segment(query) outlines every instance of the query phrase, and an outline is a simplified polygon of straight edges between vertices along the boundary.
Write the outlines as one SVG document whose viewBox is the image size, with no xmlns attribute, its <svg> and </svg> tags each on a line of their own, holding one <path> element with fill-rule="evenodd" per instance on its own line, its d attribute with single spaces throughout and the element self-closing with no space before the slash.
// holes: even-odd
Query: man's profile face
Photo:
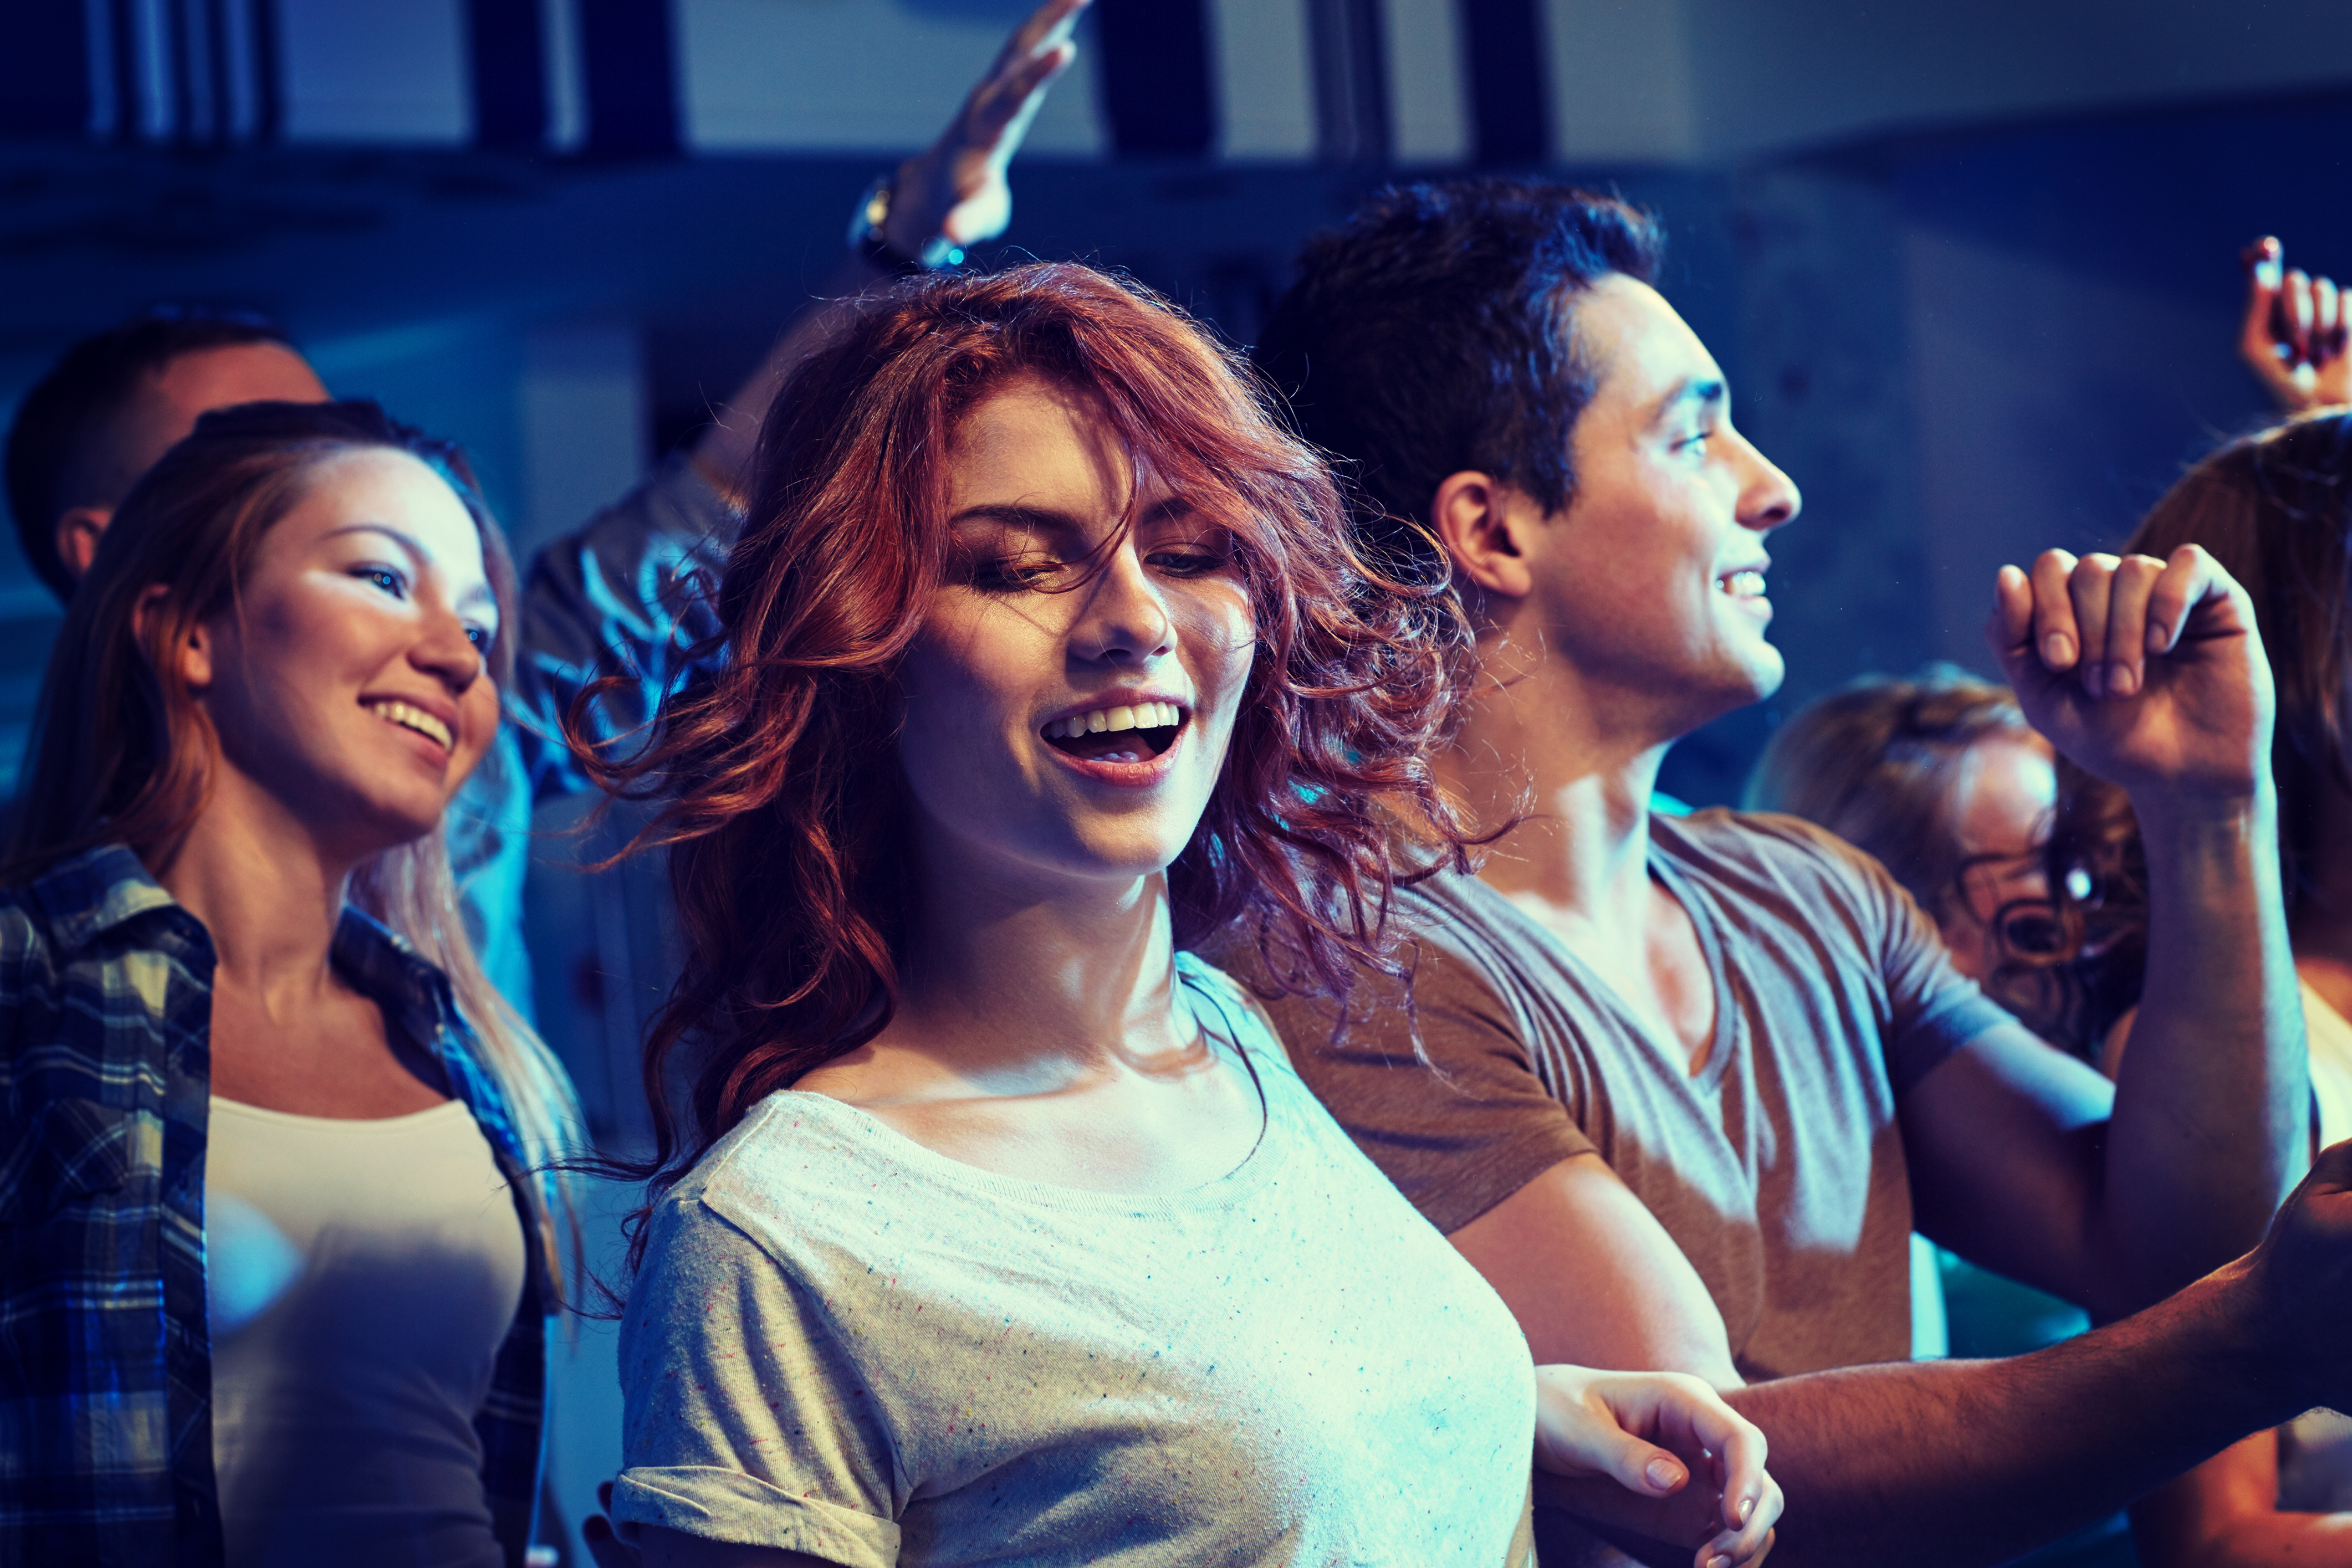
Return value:
<svg viewBox="0 0 2352 1568">
<path fill-rule="evenodd" d="M 1570 658 L 1589 688 L 1618 685 L 1644 707 L 1665 704 L 1673 725 L 1687 728 L 1776 691 L 1785 673 L 1781 656 L 1765 637 L 1772 609 L 1765 594 L 1766 534 L 1793 517 L 1801 505 L 1797 486 L 1733 428 L 1725 378 L 1703 343 L 1654 288 L 1612 274 L 1579 298 L 1573 317 L 1580 348 L 1598 372 L 1597 391 L 1571 433 L 1577 489 L 1566 511 L 1546 520 L 1546 538 L 1529 562 L 1551 647 Z"/>
<path fill-rule="evenodd" d="M 181 355 L 145 378 L 86 456 L 89 481 L 77 488 L 111 497 L 105 504 L 75 506 L 58 519 L 58 549 L 68 572 L 78 580 L 87 571 L 97 540 L 120 500 L 169 448 L 192 432 L 199 415 L 216 409 L 263 401 L 313 402 L 329 401 L 329 392 L 309 363 L 289 347 L 270 341 L 210 347 Z"/>
</svg>

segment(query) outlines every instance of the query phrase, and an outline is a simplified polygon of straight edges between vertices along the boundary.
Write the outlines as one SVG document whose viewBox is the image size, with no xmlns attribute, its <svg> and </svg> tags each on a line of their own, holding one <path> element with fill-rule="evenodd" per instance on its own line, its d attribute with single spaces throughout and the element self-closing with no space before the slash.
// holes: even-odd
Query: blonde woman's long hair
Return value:
<svg viewBox="0 0 2352 1568">
<path fill-rule="evenodd" d="M 463 454 L 388 417 L 372 402 L 255 404 L 208 414 L 142 478 L 116 512 L 58 633 L 41 692 L 33 750 L 1 879 L 17 884 L 75 855 L 110 842 L 127 845 L 152 873 L 169 865 L 207 801 L 217 738 L 171 653 L 197 623 L 233 609 L 267 532 L 300 499 L 319 465 L 351 452 L 385 448 L 416 456 L 450 485 L 478 526 L 500 628 L 485 652 L 489 676 L 504 692 L 514 674 L 515 570 Z M 487 979 L 462 925 L 443 834 L 437 831 L 373 856 L 352 875 L 348 898 L 442 970 L 508 1102 L 527 1163 L 539 1171 L 575 1152 L 581 1116 L 567 1074 L 538 1035 Z M 561 1176 L 541 1175 L 533 1204 L 551 1274 L 562 1278 L 561 1233 L 577 1242 L 576 1204 Z M 137 608 L 152 588 L 163 589 L 142 622 Z"/>
</svg>

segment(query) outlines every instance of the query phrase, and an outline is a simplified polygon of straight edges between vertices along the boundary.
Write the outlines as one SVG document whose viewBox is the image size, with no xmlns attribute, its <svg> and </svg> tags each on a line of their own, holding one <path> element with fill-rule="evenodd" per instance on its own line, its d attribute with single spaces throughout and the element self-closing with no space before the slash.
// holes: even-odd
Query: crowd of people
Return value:
<svg viewBox="0 0 2352 1568">
<path fill-rule="evenodd" d="M 223 311 L 153 311 L 75 345 L 21 403 L 6 444 L 7 501 L 29 560 L 66 604 L 0 873 L 0 1563 L 523 1565 L 536 1548 L 551 1323 L 606 1285 L 620 1301 L 625 1464 L 583 1531 L 599 1564 L 1757 1563 L 2004 1563 L 2126 1508 L 2151 1563 L 2352 1563 L 2352 366 L 2336 289 L 2253 251 L 2245 354 L 2293 417 L 2200 463 L 2116 554 L 2050 551 L 1985 585 L 1997 685 L 1948 668 L 1860 683 L 1781 725 L 1739 810 L 1669 810 L 1654 784 L 1677 738 L 1777 689 L 1768 541 L 1800 513 L 1798 485 L 1738 432 L 1721 369 L 1659 290 L 1659 225 L 1624 202 L 1531 180 L 1469 179 L 1387 189 L 1314 242 L 1246 357 L 1138 284 L 1070 263 L 949 267 L 1010 220 L 1009 159 L 1072 51 L 1078 0 L 1045 0 L 934 144 L 862 200 L 842 270 L 688 452 L 526 564 L 512 560 L 463 455 L 367 402 L 338 401 L 276 326 Z M 651 1153 L 587 1150 L 565 1072 L 530 1025 L 520 906 L 532 804 L 584 789 L 646 805 L 635 849 L 667 853 L 684 964 L 644 1043 Z M 1913 1237 L 2083 1308 L 2097 1327 L 2016 1357 L 1912 1361 Z M 641 1183 L 620 1278 L 583 1267 L 581 1184 Z"/>
</svg>

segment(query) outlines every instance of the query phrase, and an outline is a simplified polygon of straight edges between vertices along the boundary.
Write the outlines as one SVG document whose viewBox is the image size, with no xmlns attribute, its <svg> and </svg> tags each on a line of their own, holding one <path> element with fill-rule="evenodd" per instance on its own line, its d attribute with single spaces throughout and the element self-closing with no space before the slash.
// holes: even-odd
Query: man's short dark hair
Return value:
<svg viewBox="0 0 2352 1568">
<path fill-rule="evenodd" d="M 1594 370 L 1579 356 L 1570 329 L 1574 297 L 1612 272 L 1652 282 L 1663 257 L 1663 235 L 1652 216 L 1619 200 L 1543 183 L 1496 178 L 1392 186 L 1370 197 L 1341 229 L 1312 238 L 1299 256 L 1299 277 L 1275 307 L 1253 358 L 1288 398 L 1302 434 L 1352 465 L 1366 539 L 1402 562 L 1424 555 L 1426 546 L 1393 518 L 1424 523 L 1437 486 L 1449 474 L 1474 469 L 1513 486 L 1554 512 L 1567 506 L 1575 488 L 1570 434 L 1594 392 Z"/>
<path fill-rule="evenodd" d="M 290 343 L 285 329 L 259 314 L 226 309 L 175 306 L 154 308 L 73 344 L 22 400 L 7 436 L 5 463 L 6 499 L 27 562 L 61 600 L 70 598 L 74 582 L 57 552 L 57 518 L 71 506 L 117 503 L 121 497 L 66 494 L 88 464 L 93 442 L 130 400 L 142 380 L 184 355 L 211 349 L 254 343 Z"/>
</svg>

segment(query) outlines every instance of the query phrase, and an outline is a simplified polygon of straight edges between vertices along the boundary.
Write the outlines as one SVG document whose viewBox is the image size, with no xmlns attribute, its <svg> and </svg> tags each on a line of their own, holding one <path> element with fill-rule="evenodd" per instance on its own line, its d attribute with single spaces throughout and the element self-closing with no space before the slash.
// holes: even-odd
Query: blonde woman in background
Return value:
<svg viewBox="0 0 2352 1568">
<path fill-rule="evenodd" d="M 513 573 L 462 457 L 363 403 L 260 403 L 209 414 L 137 485 L 107 530 L 56 644 L 0 910 L 0 1562 L 501 1566 L 521 1563 L 538 1484 L 544 1350 L 560 1207 L 525 1173 L 563 1150 L 574 1102 L 559 1065 L 482 977 L 458 918 L 439 827 L 447 804 L 498 729 Z"/>
</svg>

